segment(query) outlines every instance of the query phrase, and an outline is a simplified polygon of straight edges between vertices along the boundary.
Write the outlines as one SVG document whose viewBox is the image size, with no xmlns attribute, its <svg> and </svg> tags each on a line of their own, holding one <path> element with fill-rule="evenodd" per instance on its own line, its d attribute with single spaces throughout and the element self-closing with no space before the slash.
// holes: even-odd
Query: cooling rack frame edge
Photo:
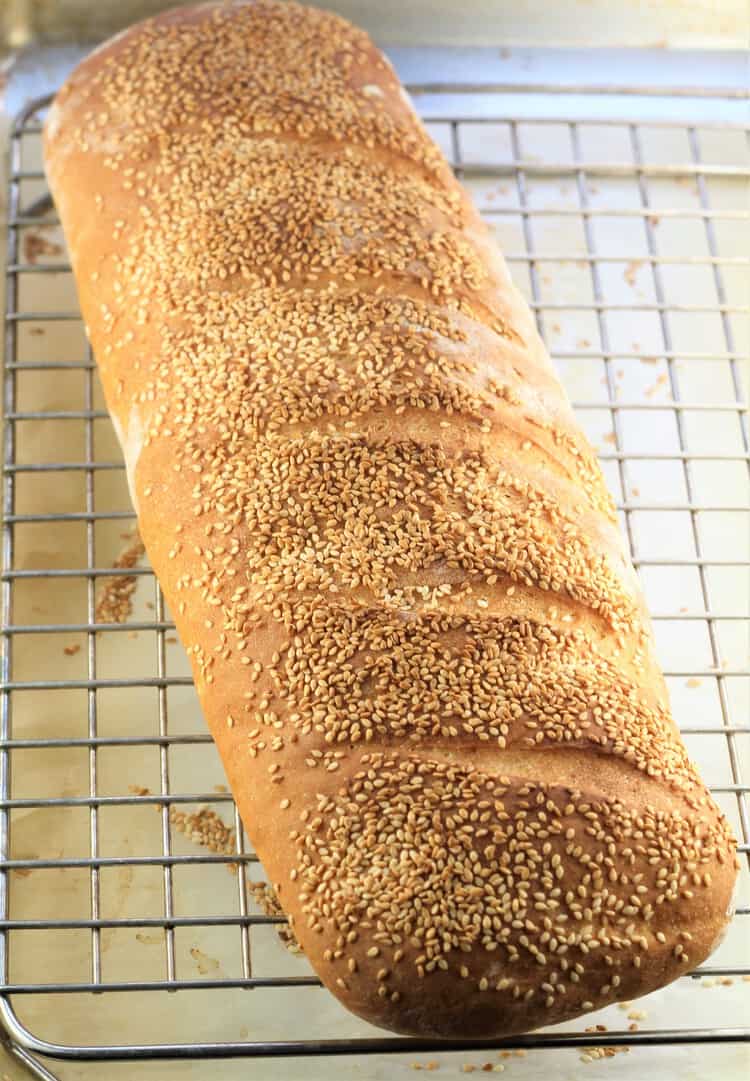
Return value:
<svg viewBox="0 0 750 1081">
<path fill-rule="evenodd" d="M 279 1057 L 338 1056 L 381 1053 L 407 1053 L 515 1049 L 545 1049 L 686 1044 L 750 1042 L 750 1028 L 620 1031 L 601 1033 L 540 1033 L 489 1041 L 439 1041 L 385 1036 L 381 1038 L 353 1040 L 268 1041 L 211 1043 L 106 1045 L 68 1045 L 49 1042 L 31 1032 L 19 1019 L 11 1002 L 12 990 L 3 991 L 0 984 L 0 1023 L 4 1031 L 3 1043 L 27 1068 L 46 1081 L 55 1081 L 54 1075 L 32 1057 L 38 1054 L 52 1059 L 82 1061 L 105 1061 L 203 1058 L 207 1059 Z M 11 318 L 17 304 L 18 229 L 12 221 L 20 215 L 18 163 L 13 161 L 14 145 L 27 130 L 28 122 L 50 102 L 52 94 L 29 102 L 15 118 L 10 135 L 11 166 L 8 176 L 8 236 L 4 332 L 5 358 L 14 355 L 17 323 Z M 8 632 L 12 579 L 2 575 L 2 653 L 0 657 L 0 857 L 0 909 L 7 916 L 8 830 L 9 739 L 7 705 L 9 693 L 9 643 L 13 630 Z M 3 569 L 12 563 L 14 475 L 6 469 L 8 458 L 14 459 L 14 423 L 5 425 L 3 436 Z M 13 369 L 4 368 L 3 411 L 15 421 L 15 382 Z M 0 928 L 0 969 L 6 971 L 6 927 Z M 571 125 L 604 122 L 599 118 L 578 117 Z M 516 160 L 512 167 L 513 174 L 523 173 L 523 164 Z M 531 265 L 541 259 L 529 248 Z M 698 122 L 697 128 L 713 128 L 712 122 Z M 502 118 L 511 125 L 528 119 Z M 459 176 L 462 170 L 460 160 L 452 162 Z M 611 410 L 613 402 L 609 398 L 600 408 Z M 633 120 L 633 125 L 649 123 L 645 118 Z M 679 121 L 665 121 L 666 126 L 681 126 Z M 610 310 L 602 299 L 598 310 Z M 463 118 L 448 118 L 453 125 Z M 627 123 L 617 117 L 611 123 Z M 443 118 L 428 116 L 435 123 Z M 557 116 L 549 122 L 562 123 Z M 522 207 L 521 216 L 528 216 Z"/>
</svg>

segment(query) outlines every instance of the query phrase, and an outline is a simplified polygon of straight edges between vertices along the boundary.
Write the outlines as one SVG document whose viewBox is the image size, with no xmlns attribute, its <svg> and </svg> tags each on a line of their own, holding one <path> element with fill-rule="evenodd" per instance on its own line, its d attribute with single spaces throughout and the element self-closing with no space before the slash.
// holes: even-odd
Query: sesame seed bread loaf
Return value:
<svg viewBox="0 0 750 1081">
<path fill-rule="evenodd" d="M 178 9 L 140 24 L 96 51 L 72 75 L 51 108 L 45 130 L 46 168 L 66 233 L 88 333 L 123 450 L 142 537 L 189 654 L 200 699 L 249 834 L 309 960 L 331 992 L 360 1017 L 399 1032 L 471 1038 L 516 1033 L 651 991 L 691 969 L 713 949 L 729 918 L 736 863 L 732 834 L 689 760 L 671 715 L 643 600 L 595 456 L 577 426 L 529 313 L 477 213 L 415 115 L 391 68 L 365 35 L 335 16 L 273 0 Z"/>
</svg>

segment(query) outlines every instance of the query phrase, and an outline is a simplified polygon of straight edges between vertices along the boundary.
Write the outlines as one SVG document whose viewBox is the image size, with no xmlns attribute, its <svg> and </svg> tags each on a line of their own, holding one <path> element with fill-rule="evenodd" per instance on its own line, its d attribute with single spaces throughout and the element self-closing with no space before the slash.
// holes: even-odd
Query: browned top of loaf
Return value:
<svg viewBox="0 0 750 1081">
<path fill-rule="evenodd" d="M 576 425 L 530 317 L 475 211 L 410 108 L 390 67 L 365 36 L 329 13 L 262 1 L 184 9 L 142 24 L 86 60 L 59 95 L 46 127 L 48 171 L 68 236 L 85 318 L 113 416 L 123 438 L 144 539 L 190 654 L 199 692 L 244 818 L 307 954 L 332 990 L 362 1015 L 399 1030 L 467 1034 L 524 1029 L 657 986 L 705 956 L 723 925 L 734 873 L 731 835 L 686 756 L 669 711 L 641 595 L 595 457 Z M 469 981 L 457 1002 L 455 977 Z"/>
</svg>

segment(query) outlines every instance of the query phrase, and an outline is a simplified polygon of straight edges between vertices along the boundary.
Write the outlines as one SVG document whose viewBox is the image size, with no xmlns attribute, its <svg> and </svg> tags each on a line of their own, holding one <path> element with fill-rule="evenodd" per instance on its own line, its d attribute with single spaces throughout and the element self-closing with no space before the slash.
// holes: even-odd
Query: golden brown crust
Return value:
<svg viewBox="0 0 750 1081">
<path fill-rule="evenodd" d="M 578 428 L 531 320 L 477 214 L 412 112 L 390 67 L 366 37 L 335 16 L 273 0 L 183 8 L 137 26 L 85 60 L 59 94 L 46 125 L 45 154 L 109 408 L 122 440 L 142 535 L 191 659 L 198 692 L 245 824 L 305 952 L 328 987 L 351 1009 L 378 1025 L 423 1035 L 486 1036 L 523 1031 L 655 989 L 702 961 L 725 926 L 736 872 L 731 833 L 690 763 L 672 720 L 643 602 L 593 453 Z"/>
</svg>

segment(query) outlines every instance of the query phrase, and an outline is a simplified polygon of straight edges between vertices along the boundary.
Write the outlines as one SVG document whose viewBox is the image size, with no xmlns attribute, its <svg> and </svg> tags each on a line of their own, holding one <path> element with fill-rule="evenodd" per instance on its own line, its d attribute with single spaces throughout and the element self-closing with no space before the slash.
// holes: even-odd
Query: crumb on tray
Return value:
<svg viewBox="0 0 750 1081">
<path fill-rule="evenodd" d="M 658 376 L 654 384 L 645 390 L 645 396 L 649 398 L 653 397 L 658 391 L 660 387 L 667 383 L 668 379 L 667 374 L 663 373 Z"/>
<path fill-rule="evenodd" d="M 630 1052 L 630 1046 L 614 1045 L 612 1046 L 602 1047 L 598 1046 L 589 1048 L 580 1056 L 580 1060 L 586 1063 L 602 1059 L 615 1057 L 617 1054 Z"/>
<path fill-rule="evenodd" d="M 135 937 L 136 941 L 142 944 L 153 945 L 159 944 L 163 942 L 163 933 L 161 932 L 151 934 L 144 932 L 136 932 Z"/>
<path fill-rule="evenodd" d="M 283 916 L 284 912 L 272 887 L 266 882 L 258 881 L 256 882 L 248 882 L 248 887 L 252 896 L 256 903 L 267 916 Z M 275 929 L 284 946 L 293 954 L 302 954 L 302 949 L 297 940 L 291 927 L 287 924 L 275 924 Z"/>
<path fill-rule="evenodd" d="M 63 250 L 62 246 L 48 239 L 37 232 L 29 231 L 24 235 L 23 247 L 24 255 L 26 262 L 32 265 L 36 265 L 40 256 L 44 255 L 53 256 L 62 254 Z"/>
<path fill-rule="evenodd" d="M 96 607 L 96 622 L 101 623 L 124 623 L 132 613 L 133 597 L 137 583 L 137 576 L 124 574 L 114 576 L 106 581 L 98 597 Z M 135 567 L 139 560 L 146 552 L 137 530 L 130 534 L 122 534 L 123 538 L 128 538 L 130 542 L 113 563 L 113 568 L 126 570 Z"/>
<path fill-rule="evenodd" d="M 191 840 L 218 854 L 229 855 L 236 854 L 235 830 L 226 825 L 217 813 L 209 808 L 204 808 L 192 813 L 180 810 L 172 805 L 169 811 L 169 822 Z"/>
<path fill-rule="evenodd" d="M 633 287 L 635 284 L 638 271 L 643 264 L 643 260 L 637 259 L 632 259 L 626 266 L 623 273 L 623 277 L 627 284 Z"/>
<path fill-rule="evenodd" d="M 204 953 L 197 947 L 190 948 L 190 954 L 196 962 L 200 974 L 205 974 L 215 972 L 219 969 L 220 965 L 219 961 L 210 957 Z"/>
</svg>

